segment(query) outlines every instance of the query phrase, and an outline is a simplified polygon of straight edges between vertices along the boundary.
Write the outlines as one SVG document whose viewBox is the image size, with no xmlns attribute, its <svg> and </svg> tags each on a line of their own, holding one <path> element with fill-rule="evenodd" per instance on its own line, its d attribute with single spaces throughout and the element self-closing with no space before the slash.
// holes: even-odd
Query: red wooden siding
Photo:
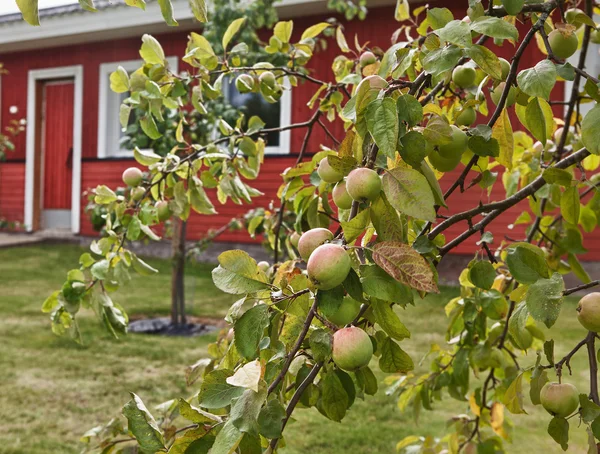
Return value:
<svg viewBox="0 0 600 454">
<path fill-rule="evenodd" d="M 97 160 L 97 146 L 99 67 L 102 63 L 139 59 L 140 38 L 131 38 L 57 48 L 0 55 L 0 60 L 11 73 L 3 77 L 1 113 L 4 125 L 13 117 L 21 118 L 26 115 L 27 70 L 81 64 L 84 68 L 84 95 L 82 188 L 84 190 L 102 183 L 114 187 L 121 186 L 121 172 L 134 163 L 130 160 Z M 353 43 L 355 34 L 360 42 L 386 49 L 390 44 L 390 37 L 398 27 L 391 7 L 370 9 L 367 21 L 346 22 L 342 18 L 348 43 Z M 292 155 L 288 157 L 267 157 L 259 179 L 249 183 L 266 194 L 256 199 L 254 206 L 266 207 L 276 196 L 276 190 L 281 182 L 280 172 L 293 163 L 302 143 L 304 130 L 293 130 L 291 136 Z M 23 217 L 23 180 L 24 164 L 0 164 L 0 212 L 6 213 L 8 205 L 16 217 Z M 238 206 L 230 203 L 225 206 L 216 206 L 219 214 L 215 216 L 192 215 L 188 231 L 190 239 L 197 239 L 208 230 L 222 226 L 232 218 L 246 212 L 249 205 Z M 459 210 L 502 198 L 505 191 L 499 178 L 491 195 L 477 186 L 464 193 L 456 192 L 449 201 Z M 521 211 L 528 208 L 525 202 L 491 224 L 490 229 L 494 234 L 497 244 L 507 235 L 513 238 L 523 238 L 524 226 L 509 228 Z M 328 39 L 327 47 L 311 60 L 310 67 L 314 74 L 321 79 L 332 80 L 331 61 L 340 53 L 334 39 Z M 304 121 L 311 115 L 306 105 L 317 86 L 311 83 L 305 83 L 293 92 L 292 122 Z M 157 37 L 164 47 L 167 56 L 182 56 L 185 49 L 187 37 L 185 32 L 176 32 Z M 590 251 L 581 258 L 590 260 L 600 259 L 600 233 L 588 235 L 586 244 Z M 318 151 L 320 144 L 333 145 L 321 128 L 315 127 L 308 149 L 309 154 Z M 294 39 L 298 38 L 305 28 L 330 16 L 294 18 Z M 533 42 L 525 52 L 520 69 L 532 66 L 541 56 Z M 498 49 L 490 39 L 486 45 L 509 60 L 517 47 L 507 43 Z M 479 238 L 476 234 L 457 249 L 458 253 L 471 253 L 477 249 L 475 243 Z M 25 139 L 23 135 L 17 139 L 17 150 L 8 159 L 25 159 Z M 227 241 L 251 241 L 245 232 L 225 233 L 220 239 Z M 82 210 L 87 200 L 82 198 L 81 234 L 86 235 L 95 234 Z M 447 239 L 451 239 L 466 229 L 466 223 L 460 223 L 445 231 Z M 456 18 L 464 17 L 465 9 L 450 6 L 445 2 L 434 2 L 429 5 L 450 7 Z M 11 174 L 10 179 L 18 191 L 13 193 L 2 182 L 2 172 Z M 343 127 L 339 122 L 330 126 L 330 130 L 339 138 L 343 137 Z M 442 180 L 442 186 L 447 187 L 463 168 L 461 167 Z M 14 104 L 20 109 L 17 115 L 9 115 L 9 109 Z M 560 84 L 555 91 L 555 99 L 561 99 L 563 95 Z M 513 128 L 517 129 L 521 126 L 513 114 Z M 560 117 L 561 107 L 555 107 L 555 114 Z M 270 33 L 266 30 L 262 37 L 267 39 Z M 187 69 L 182 62 L 181 70 Z M 525 33 L 522 26 L 521 37 Z"/>
<path fill-rule="evenodd" d="M 2 162 L 0 165 L 0 217 L 8 219 L 6 220 L 23 222 L 24 216 L 24 199 L 25 177 L 25 162 Z"/>
<path fill-rule="evenodd" d="M 70 209 L 71 205 L 72 170 L 73 121 L 74 84 L 71 80 L 59 83 L 55 82 L 47 83 L 44 87 L 44 112 L 43 135 L 44 151 L 43 164 L 44 170 L 43 209 Z"/>
</svg>

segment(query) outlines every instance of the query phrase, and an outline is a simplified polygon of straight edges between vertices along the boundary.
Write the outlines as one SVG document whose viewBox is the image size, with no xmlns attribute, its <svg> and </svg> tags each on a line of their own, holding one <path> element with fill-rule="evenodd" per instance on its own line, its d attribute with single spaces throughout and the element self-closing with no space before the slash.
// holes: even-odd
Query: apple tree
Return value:
<svg viewBox="0 0 600 454">
<path fill-rule="evenodd" d="M 119 68 L 111 76 L 113 87 L 132 91 L 120 112 L 125 123 L 133 106 L 144 111 L 139 126 L 152 138 L 163 106 L 206 114 L 206 101 L 222 96 L 224 79 L 234 78 L 238 91 L 258 93 L 271 103 L 300 83 L 315 86 L 305 121 L 276 129 L 303 129 L 305 137 L 295 166 L 283 171 L 276 212 L 260 220 L 274 249 L 274 262 L 267 268 L 239 249 L 222 253 L 212 279 L 221 291 L 239 296 L 226 317 L 231 326 L 209 348 L 209 356 L 189 367 L 186 375 L 195 395 L 167 401 L 151 413 L 135 393 L 122 410 L 126 421 L 117 418 L 86 433 L 91 451 L 124 452 L 137 443 L 143 452 L 273 453 L 285 444 L 285 428 L 295 411 L 314 406 L 324 418 L 341 422 L 355 400 L 377 392 L 376 368 L 393 376 L 401 409 L 431 410 L 439 399 L 456 399 L 462 408 L 438 438 L 410 436 L 397 446 L 415 452 L 503 452 L 511 430 L 510 414 L 523 414 L 527 405 L 542 405 L 548 412 L 548 434 L 566 451 L 571 431 L 588 431 L 591 453 L 600 439 L 600 401 L 598 392 L 596 334 L 600 326 L 600 294 L 591 294 L 580 301 L 581 340 L 573 346 L 566 339 L 548 339 L 546 330 L 557 322 L 565 296 L 600 284 L 586 273 L 577 257 L 584 252 L 584 233 L 595 231 L 600 213 L 600 199 L 595 172 L 600 164 L 600 91 L 598 76 L 586 72 L 585 61 L 597 34 L 592 0 L 581 5 L 555 0 L 534 3 L 469 1 L 466 18 L 455 18 L 449 9 L 422 6 L 410 11 L 407 1 L 400 0 L 394 17 L 401 23 L 389 49 L 382 50 L 347 41 L 343 26 L 324 21 L 298 32 L 291 20 L 276 23 L 264 51 L 277 57 L 277 62 L 247 63 L 247 44 L 238 38 L 245 19 L 234 19 L 223 34 L 218 50 L 201 34 L 191 33 L 184 59 L 194 70 L 183 76 L 170 72 L 160 42 L 145 34 L 140 51 L 145 66 L 130 74 Z M 218 202 L 250 200 L 257 192 L 245 181 L 257 178 L 268 130 L 258 117 L 219 122 L 221 136 L 207 144 L 196 144 L 184 133 L 182 112 L 176 146 L 165 156 L 136 150 L 136 160 L 147 168 L 148 177 L 131 182 L 135 189 L 120 197 L 103 185 L 96 188 L 96 201 L 114 214 L 106 237 L 94 243 L 64 283 L 44 304 L 55 332 L 78 335 L 76 316 L 80 309 L 91 307 L 113 333 L 126 333 L 128 317 L 115 292 L 132 271 L 150 275 L 155 271 L 127 249 L 127 242 L 156 237 L 153 227 L 161 222 L 161 206 L 185 220 L 192 209 L 205 214 L 216 210 L 205 189 L 215 188 Z M 441 308 L 449 318 L 445 345 L 421 346 L 428 370 L 414 374 L 416 361 L 401 346 L 411 332 L 401 316 L 427 294 L 438 292 L 437 264 L 464 242 L 474 249 L 473 259 L 460 275 L 460 295 Z M 330 79 L 323 80 L 306 69 L 322 41 L 331 35 L 339 49 Z M 307 150 L 312 131 L 334 121 L 344 123 L 345 136 L 331 149 Z M 506 222 L 506 211 L 515 207 L 522 209 L 514 223 L 528 225 L 524 238 L 494 238 L 490 230 L 494 222 Z M 587 349 L 589 388 L 577 390 L 569 381 L 571 357 Z M 489 190 L 501 186 L 505 196 L 468 207 L 459 195 L 478 187 Z M 542 56 L 538 62 L 523 59 L 531 45 L 539 47 Z M 495 50 L 502 45 L 513 49 L 510 61 L 497 57 Z M 565 289 L 564 276 L 572 272 L 583 284 Z M 573 81 L 565 102 L 559 99 L 563 80 Z M 191 5 L 203 21 L 205 8 L 194 0 Z M 553 350 L 559 342 L 569 353 L 561 359 Z M 170 1 L 159 1 L 170 23 Z M 446 234 L 451 226 L 461 227 L 461 233 L 451 237 Z M 564 61 L 579 51 L 576 64 Z"/>
</svg>

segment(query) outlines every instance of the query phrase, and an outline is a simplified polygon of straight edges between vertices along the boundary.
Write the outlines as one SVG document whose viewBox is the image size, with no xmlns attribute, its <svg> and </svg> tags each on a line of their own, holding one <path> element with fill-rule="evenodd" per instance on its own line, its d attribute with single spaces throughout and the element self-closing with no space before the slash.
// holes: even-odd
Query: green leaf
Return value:
<svg viewBox="0 0 600 454">
<path fill-rule="evenodd" d="M 550 184 L 557 184 L 566 187 L 570 187 L 572 182 L 573 178 L 572 174 L 566 170 L 553 167 L 549 167 L 544 170 L 542 174 L 543 179 Z"/>
<path fill-rule="evenodd" d="M 472 283 L 477 287 L 483 289 L 491 289 L 495 279 L 496 275 L 495 269 L 491 263 L 487 261 L 477 261 L 472 265 L 470 266 L 469 273 L 469 278 Z"/>
<path fill-rule="evenodd" d="M 419 101 L 414 96 L 405 94 L 399 96 L 396 102 L 397 113 L 399 121 L 405 121 L 409 127 L 413 127 L 421 122 L 423 118 L 423 108 Z"/>
<path fill-rule="evenodd" d="M 330 334 L 326 330 L 322 329 L 315 329 L 311 334 L 309 338 L 309 343 L 312 353 L 314 360 L 320 362 L 324 361 L 332 354 L 332 340 Z"/>
<path fill-rule="evenodd" d="M 38 26 L 40 25 L 39 19 L 38 4 L 38 0 L 15 0 L 18 7 L 22 14 L 25 21 L 31 25 Z"/>
<path fill-rule="evenodd" d="M 142 10 L 145 10 L 146 8 L 146 4 L 145 0 L 125 0 L 125 4 L 129 6 L 136 7 Z"/>
<path fill-rule="evenodd" d="M 245 17 L 242 17 L 231 22 L 224 34 L 222 40 L 222 45 L 224 50 L 227 50 L 227 47 L 231 40 L 238 32 L 245 21 Z"/>
<path fill-rule="evenodd" d="M 518 41 L 518 31 L 515 26 L 508 22 L 496 17 L 484 17 L 482 16 L 471 22 L 471 30 L 493 38 L 502 39 L 510 39 L 514 41 Z"/>
<path fill-rule="evenodd" d="M 540 392 L 543 386 L 549 381 L 547 373 L 544 369 L 540 367 L 536 367 L 532 374 L 530 385 L 530 398 L 533 404 L 537 405 L 541 404 L 540 396 Z"/>
<path fill-rule="evenodd" d="M 453 20 L 449 22 L 442 28 L 433 31 L 434 33 L 439 36 L 440 40 L 463 47 L 469 47 L 472 43 L 472 39 L 469 24 L 461 20 Z"/>
<path fill-rule="evenodd" d="M 142 45 L 140 51 L 140 55 L 145 62 L 152 65 L 156 64 L 165 66 L 166 60 L 164 52 L 160 44 L 152 35 L 144 34 L 142 38 Z"/>
<path fill-rule="evenodd" d="M 135 255 L 132 259 L 132 265 L 136 272 L 141 275 L 148 276 L 153 274 L 158 273 L 158 270 L 154 268 Z"/>
<path fill-rule="evenodd" d="M 235 427 L 242 432 L 258 437 L 259 428 L 257 420 L 262 406 L 266 399 L 267 395 L 267 390 L 264 384 L 258 392 L 250 389 L 245 390 L 241 397 L 239 397 L 233 406 L 230 415 L 230 420 Z"/>
<path fill-rule="evenodd" d="M 243 433 L 233 424 L 232 420 L 228 420 L 223 426 L 217 435 L 215 440 L 209 452 L 212 454 L 232 454 L 235 452 L 243 438 Z"/>
<path fill-rule="evenodd" d="M 219 255 L 218 260 L 220 265 L 212 271 L 212 275 L 215 285 L 221 290 L 227 293 L 236 294 L 251 293 L 268 287 L 265 274 L 259 270 L 255 260 L 248 255 L 245 251 L 239 250 L 230 250 Z"/>
<path fill-rule="evenodd" d="M 548 103 L 542 98 L 532 98 L 527 105 L 525 112 L 526 126 L 535 138 L 544 144 L 550 139 L 553 133 L 554 126 L 553 113 L 552 109 Z"/>
<path fill-rule="evenodd" d="M 166 451 L 163 436 L 154 418 L 147 409 L 142 400 L 136 394 L 131 393 L 132 399 L 124 406 L 122 411 L 128 422 L 128 428 L 135 438 L 142 449 L 149 452 Z"/>
<path fill-rule="evenodd" d="M 422 220 L 435 221 L 436 215 L 434 208 L 435 202 L 433 194 L 426 178 L 418 171 L 413 169 L 397 167 L 386 172 L 383 177 L 383 190 L 390 204 L 397 210 L 409 216 Z"/>
<path fill-rule="evenodd" d="M 300 41 L 303 41 L 307 39 L 311 39 L 316 37 L 327 28 L 328 28 L 332 25 L 326 22 L 322 22 L 311 26 L 304 31 L 301 37 Z"/>
<path fill-rule="evenodd" d="M 581 204 L 579 192 L 576 186 L 571 186 L 567 188 L 562 193 L 560 203 L 561 214 L 566 222 L 577 225 L 579 221 Z"/>
<path fill-rule="evenodd" d="M 162 15 L 166 23 L 170 26 L 178 26 L 178 22 L 174 19 L 173 14 L 173 8 L 171 0 L 157 0 L 160 7 Z"/>
<path fill-rule="evenodd" d="M 344 418 L 348 405 L 348 395 L 339 378 L 334 372 L 328 372 L 322 378 L 320 383 L 321 397 L 321 406 L 323 411 L 328 418 L 339 423 Z"/>
<path fill-rule="evenodd" d="M 582 141 L 589 152 L 596 155 L 600 154 L 600 140 L 597 139 L 600 137 L 600 105 L 596 105 L 584 116 L 581 127 Z"/>
<path fill-rule="evenodd" d="M 110 268 L 110 262 L 105 259 L 97 262 L 91 267 L 91 275 L 97 279 L 103 280 L 106 279 L 108 272 Z"/>
<path fill-rule="evenodd" d="M 580 402 L 581 411 L 580 413 L 582 418 L 585 423 L 590 423 L 600 416 L 600 406 L 596 404 L 588 398 L 588 396 L 584 394 L 580 394 L 579 398 Z"/>
<path fill-rule="evenodd" d="M 381 354 L 379 362 L 379 366 L 382 371 L 386 373 L 406 373 L 414 369 L 414 364 L 410 356 L 400 348 L 400 346 L 389 337 L 383 341 L 381 348 Z"/>
<path fill-rule="evenodd" d="M 551 92 L 556 82 L 557 77 L 556 66 L 549 60 L 546 59 L 542 60 L 533 67 L 522 71 L 517 76 L 517 82 L 521 90 L 532 97 L 539 97 L 548 100 Z"/>
<path fill-rule="evenodd" d="M 398 139 L 398 120 L 396 104 L 392 98 L 388 97 L 381 99 L 376 99 L 369 104 L 366 111 L 366 116 L 367 128 L 382 153 L 391 158 L 395 156 L 396 147 Z"/>
<path fill-rule="evenodd" d="M 363 290 L 372 298 L 395 303 L 404 306 L 413 302 L 413 297 L 411 289 L 405 285 L 397 281 L 377 265 L 365 265 L 360 268 L 363 284 Z"/>
<path fill-rule="evenodd" d="M 371 298 L 371 305 L 375 318 L 375 320 L 388 335 L 392 338 L 400 341 L 407 338 L 410 338 L 410 332 L 400 320 L 398 316 L 393 309 L 389 302 L 376 299 L 377 298 Z"/>
<path fill-rule="evenodd" d="M 94 202 L 98 204 L 103 205 L 109 204 L 117 200 L 117 196 L 111 189 L 104 185 L 99 185 L 94 191 L 95 195 Z"/>
<path fill-rule="evenodd" d="M 512 275 L 519 283 L 526 284 L 532 284 L 536 282 L 541 278 L 545 278 L 549 277 L 549 269 L 543 251 L 537 247 L 527 244 L 519 243 L 515 246 L 510 247 L 507 251 L 506 263 Z"/>
<path fill-rule="evenodd" d="M 397 212 L 389 203 L 383 193 L 371 204 L 370 217 L 379 239 L 383 241 L 396 241 L 403 242 L 405 237 L 404 232 L 404 224 L 401 222 Z"/>
<path fill-rule="evenodd" d="M 559 444 L 560 444 L 563 451 L 567 451 L 568 447 L 569 429 L 569 425 L 568 421 L 564 418 L 560 417 L 553 417 L 548 426 L 548 434 Z"/>
<path fill-rule="evenodd" d="M 244 388 L 233 386 L 227 383 L 226 380 L 233 375 L 232 371 L 225 369 L 216 369 L 204 376 L 198 396 L 199 403 L 202 407 L 210 409 L 216 409 L 225 407 L 231 404 L 232 399 L 239 397 L 243 394 Z"/>
<path fill-rule="evenodd" d="M 399 148 L 399 152 L 402 159 L 416 169 L 420 168 L 421 164 L 427 155 L 427 144 L 425 139 L 421 133 L 413 130 L 403 136 L 400 141 L 401 147 Z"/>
<path fill-rule="evenodd" d="M 424 69 L 429 73 L 434 75 L 438 75 L 454 68 L 462 56 L 462 50 L 459 46 L 451 45 L 443 48 L 434 50 L 427 54 L 423 60 Z"/>
<path fill-rule="evenodd" d="M 159 130 L 153 117 L 151 114 L 146 114 L 138 121 L 143 131 L 150 139 L 155 140 L 161 137 L 162 135 Z"/>
<path fill-rule="evenodd" d="M 453 131 L 451 127 L 444 118 L 438 115 L 432 115 L 423 131 L 423 134 L 429 144 L 436 145 L 441 145 L 450 144 L 453 140 Z"/>
<path fill-rule="evenodd" d="M 509 318 L 508 331 L 509 333 L 517 343 L 520 346 L 527 346 L 527 338 L 530 338 L 530 334 L 526 332 L 526 323 L 529 316 L 529 311 L 528 311 L 526 302 L 523 302 L 518 305 L 510 319 Z"/>
<path fill-rule="evenodd" d="M 279 438 L 281 436 L 283 428 L 283 420 L 286 415 L 285 409 L 277 399 L 271 399 L 262 409 L 258 417 L 259 432 L 266 438 L 271 439 Z"/>
<path fill-rule="evenodd" d="M 427 292 L 438 292 L 435 276 L 428 262 L 417 252 L 409 246 L 405 244 L 396 242 L 382 242 L 376 244 L 373 249 L 373 260 L 391 276 L 395 278 L 396 280 L 417 290 Z"/>
<path fill-rule="evenodd" d="M 432 30 L 436 30 L 443 27 L 448 23 L 454 19 L 452 12 L 447 8 L 432 8 L 426 10 L 427 20 Z"/>
<path fill-rule="evenodd" d="M 79 0 L 79 3 L 82 8 L 83 9 L 92 12 L 97 12 L 97 9 L 95 8 L 93 0 Z"/>
<path fill-rule="evenodd" d="M 520 414 L 527 413 L 523 407 L 523 392 L 522 387 L 523 373 L 520 373 L 512 382 L 506 391 L 503 398 L 503 402 L 506 407 L 511 413 L 516 414 Z"/>
<path fill-rule="evenodd" d="M 193 13 L 195 17 L 199 22 L 203 23 L 207 22 L 208 18 L 208 14 L 205 0 L 190 0 L 190 5 Z"/>
<path fill-rule="evenodd" d="M 317 301 L 317 306 L 320 311 L 327 317 L 332 316 L 340 307 L 343 301 L 344 293 L 342 286 L 338 286 L 334 288 L 329 290 L 319 290 L 316 295 Z"/>
<path fill-rule="evenodd" d="M 355 240 L 364 232 L 365 228 L 369 225 L 370 219 L 370 210 L 371 209 L 367 208 L 358 213 L 354 218 L 349 221 L 341 221 L 340 224 L 341 224 L 346 242 L 351 243 Z"/>
<path fill-rule="evenodd" d="M 526 298 L 527 306 L 532 317 L 536 320 L 544 323 L 549 328 L 554 325 L 559 315 L 563 300 L 564 282 L 562 276 L 555 272 L 549 279 L 540 279 L 529 287 L 527 291 Z"/>
<path fill-rule="evenodd" d="M 489 50 L 487 47 L 480 45 L 473 45 L 467 49 L 467 55 L 486 73 L 495 79 L 501 80 L 502 76 L 502 69 L 500 63 L 500 61 L 493 51 Z"/>
<path fill-rule="evenodd" d="M 222 422 L 220 417 L 207 412 L 199 408 L 192 406 L 189 402 L 184 399 L 180 398 L 179 401 L 179 412 L 182 417 L 194 423 L 199 424 L 206 424 L 204 423 L 213 424 L 216 422 Z"/>
<path fill-rule="evenodd" d="M 269 326 L 269 321 L 268 306 L 265 304 L 260 304 L 245 312 L 236 322 L 234 326 L 235 340 L 235 344 L 238 351 L 244 358 L 251 360 L 258 357 L 259 352 L 258 347 L 263 335 L 264 330 Z"/>
</svg>

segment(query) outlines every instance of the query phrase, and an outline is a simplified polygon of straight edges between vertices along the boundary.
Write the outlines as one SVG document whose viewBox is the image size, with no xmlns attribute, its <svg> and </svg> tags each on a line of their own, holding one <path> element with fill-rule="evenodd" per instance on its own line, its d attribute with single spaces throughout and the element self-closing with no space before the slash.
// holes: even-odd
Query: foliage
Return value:
<svg viewBox="0 0 600 454">
<path fill-rule="evenodd" d="M 121 109 L 123 125 L 134 107 L 143 111 L 139 126 L 152 140 L 161 137 L 162 107 L 208 113 L 207 101 L 221 97 L 225 78 L 239 77 L 238 90 L 260 93 L 267 102 L 276 102 L 287 88 L 303 83 L 316 86 L 308 121 L 276 129 L 304 128 L 306 136 L 295 166 L 284 171 L 273 235 L 274 265 L 262 268 L 246 252 L 237 250 L 222 253 L 212 278 L 218 288 L 239 298 L 226 317 L 233 331 L 210 347 L 210 358 L 197 364 L 198 392 L 191 400 L 170 402 L 164 431 L 135 394 L 124 409 L 129 431 L 145 451 L 187 452 L 193 447 L 201 452 L 273 452 L 284 444 L 285 428 L 297 406 L 314 407 L 326 418 L 341 421 L 356 399 L 373 393 L 373 370 L 368 366 L 354 370 L 353 362 L 338 364 L 330 358 L 332 333 L 340 328 L 328 320 L 349 297 L 362 303 L 351 323 L 369 334 L 380 371 L 397 375 L 398 406 L 417 414 L 446 396 L 469 404 L 470 414 L 456 415 L 438 440 L 413 436 L 400 442 L 398 449 L 413 452 L 503 452 L 511 430 L 510 414 L 524 414 L 526 394 L 534 405 L 540 404 L 540 390 L 555 372 L 560 382 L 563 369 L 582 347 L 588 349 L 590 392 L 580 396 L 581 407 L 573 416 L 548 418 L 548 434 L 566 450 L 570 430 L 589 430 L 590 450 L 600 438 L 595 333 L 590 332 L 562 359 L 555 358 L 554 343 L 544 332 L 558 320 L 565 295 L 600 284 L 587 275 L 576 256 L 585 252 L 583 233 L 595 230 L 600 213 L 594 177 L 587 177 L 598 168 L 599 80 L 584 69 L 592 28 L 593 4 L 588 0 L 582 12 L 561 17 L 566 5 L 557 0 L 539 3 L 503 2 L 503 6 L 470 1 L 467 19 L 455 19 L 450 9 L 419 7 L 410 13 L 407 1 L 399 1 L 395 13 L 408 40 L 362 58 L 365 48 L 357 41 L 351 50 L 340 26 L 334 33 L 341 52 L 332 65 L 334 82 L 322 81 L 305 70 L 323 36 L 334 31 L 331 22 L 318 23 L 294 36 L 292 21 L 276 23 L 264 53 L 279 56 L 277 63 L 247 61 L 247 43 L 238 40 L 245 18 L 232 20 L 217 47 L 200 35 L 191 33 L 184 60 L 195 68 L 192 75 L 171 74 L 159 41 L 145 34 L 140 53 L 146 64 L 130 75 L 120 67 L 111 77 L 113 90 L 132 93 Z M 185 117 L 181 113 L 175 137 L 178 143 L 166 157 L 136 149 L 136 160 L 148 168 L 142 201 L 135 202 L 100 185 L 94 201 L 108 209 L 107 237 L 93 244 L 61 288 L 44 303 L 55 332 L 79 337 L 76 316 L 81 307 L 93 307 L 114 335 L 126 332 L 127 314 L 110 296 L 133 270 L 148 275 L 155 271 L 124 247 L 126 240 L 157 239 L 155 201 L 166 199 L 173 214 L 186 220 L 191 210 L 211 214 L 215 209 L 204 188 L 215 188 L 219 203 L 249 201 L 258 193 L 245 181 L 257 178 L 268 130 L 258 117 L 219 122 L 220 137 L 207 144 L 196 144 L 184 132 Z M 477 233 L 481 236 L 474 259 L 460 276 L 461 294 L 447 303 L 447 346 L 431 348 L 429 373 L 413 376 L 415 362 L 400 344 L 412 334 L 392 307 L 418 304 L 418 298 L 438 290 L 436 266 L 443 257 Z M 335 183 L 360 166 L 382 174 L 381 190 L 372 198 L 372 181 L 348 208 L 335 210 L 328 201 Z M 299 259 L 279 261 L 281 248 L 293 249 L 292 234 L 331 225 L 340 221 L 334 244 L 308 258 L 307 272 Z M 314 127 L 327 128 L 323 121 L 343 121 L 346 133 L 335 150 L 325 148 L 304 161 L 305 149 Z M 514 206 L 524 210 L 515 222 L 528 224 L 526 239 L 495 241 L 487 226 Z M 547 35 L 554 29 L 583 43 L 577 67 L 556 57 Z M 504 199 L 464 208 L 453 194 L 477 186 L 488 190 L 501 183 L 506 191 Z M 551 107 L 559 78 L 575 82 L 563 118 L 555 118 Z M 515 47 L 511 64 L 502 64 L 490 41 Z M 548 57 L 526 65 L 523 57 L 536 42 Z M 461 165 L 457 180 L 443 194 L 438 180 Z M 481 114 L 473 124 L 457 126 L 459 115 L 471 107 Z M 566 290 L 563 275 L 573 273 L 584 285 Z M 450 227 L 461 223 L 465 231 L 450 240 L 444 237 Z M 332 348 L 352 357 L 352 341 L 342 345 L 334 343 Z M 583 119 L 578 110 L 583 101 L 595 103 Z M 453 71 L 464 65 L 476 71 L 472 82 L 467 71 Z M 296 214 L 290 225 L 282 222 L 287 210 Z M 439 208 L 455 208 L 450 216 L 440 216 Z M 521 30 L 515 26 L 517 18 L 526 25 Z M 112 446 L 110 433 L 102 446 Z M 340 245 L 348 256 L 339 257 Z"/>
</svg>

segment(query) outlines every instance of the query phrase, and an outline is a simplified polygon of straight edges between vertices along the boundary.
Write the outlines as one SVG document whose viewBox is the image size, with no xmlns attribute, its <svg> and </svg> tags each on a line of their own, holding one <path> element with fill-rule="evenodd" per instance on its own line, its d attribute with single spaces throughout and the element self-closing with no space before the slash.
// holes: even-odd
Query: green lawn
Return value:
<svg viewBox="0 0 600 454">
<path fill-rule="evenodd" d="M 186 388 L 183 376 L 184 368 L 204 355 L 211 336 L 196 338 L 170 338 L 139 335 L 130 335 L 118 341 L 107 336 L 90 313 L 81 317 L 85 346 L 81 347 L 66 339 L 56 337 L 51 333 L 47 317 L 38 310 L 45 297 L 60 286 L 67 270 L 76 265 L 82 249 L 72 246 L 45 245 L 0 250 L 0 454 L 78 453 L 82 446 L 78 440 L 85 430 L 118 414 L 130 391 L 136 391 L 150 407 L 169 398 L 192 395 L 195 390 Z M 436 406 L 437 412 L 422 412 L 417 426 L 411 416 L 399 413 L 394 396 L 385 395 L 384 376 L 380 374 L 380 390 L 377 395 L 355 403 L 342 424 L 327 421 L 315 410 L 300 410 L 287 430 L 288 454 L 353 452 L 360 453 L 393 453 L 397 441 L 411 433 L 441 435 L 448 416 L 468 411 L 465 404 L 448 398 Z M 445 288 L 441 296 L 431 296 L 402 312 L 402 319 L 414 335 L 401 343 L 417 362 L 433 342 L 444 345 L 445 318 L 443 308 L 446 301 L 458 291 Z M 169 314 L 169 262 L 149 259 L 162 273 L 154 278 L 136 277 L 114 299 L 123 304 L 131 315 Z M 219 293 L 210 280 L 210 265 L 197 265 L 188 270 L 187 287 L 190 311 L 193 315 L 223 317 L 233 298 Z M 563 452 L 544 432 L 550 417 L 538 407 L 534 408 L 526 398 L 528 416 L 510 417 L 517 428 L 510 452 L 556 453 Z M 560 333 L 563 339 L 557 349 L 561 354 L 583 337 L 584 333 L 574 316 L 574 300 L 570 300 L 551 334 Z M 584 392 L 587 373 L 585 351 L 573 359 L 574 377 L 566 377 Z M 572 427 L 570 452 L 584 452 L 585 434 L 584 429 Z"/>
</svg>

